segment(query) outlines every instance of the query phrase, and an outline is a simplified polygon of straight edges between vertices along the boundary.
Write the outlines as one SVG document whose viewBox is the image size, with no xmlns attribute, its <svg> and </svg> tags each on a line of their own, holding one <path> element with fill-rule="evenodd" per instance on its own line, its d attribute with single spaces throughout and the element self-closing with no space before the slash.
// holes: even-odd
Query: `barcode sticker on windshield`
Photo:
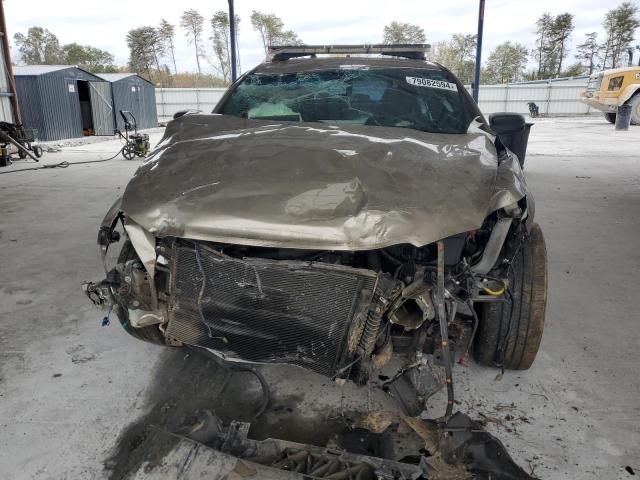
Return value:
<svg viewBox="0 0 640 480">
<path fill-rule="evenodd" d="M 407 76 L 406 79 L 407 83 L 417 86 L 424 87 L 434 88 L 458 92 L 457 84 L 444 81 L 425 78 L 415 77 L 411 77 Z"/>
</svg>

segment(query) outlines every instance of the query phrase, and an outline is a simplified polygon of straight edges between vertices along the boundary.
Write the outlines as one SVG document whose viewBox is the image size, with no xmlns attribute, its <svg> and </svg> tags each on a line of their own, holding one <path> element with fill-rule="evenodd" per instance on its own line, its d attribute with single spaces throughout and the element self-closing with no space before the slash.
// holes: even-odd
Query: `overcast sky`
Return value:
<svg viewBox="0 0 640 480">
<path fill-rule="evenodd" d="M 250 12 L 255 9 L 275 14 L 283 20 L 286 28 L 295 30 L 304 42 L 314 44 L 373 43 L 381 41 L 384 25 L 394 20 L 418 24 L 425 30 L 429 44 L 445 40 L 453 33 L 476 33 L 478 0 L 452 0 L 436 2 L 425 0 L 324 0 L 313 2 L 298 0 L 235 0 L 236 11 L 241 17 L 239 47 L 243 71 L 261 62 L 264 56 L 258 33 L 252 30 L 249 20 Z M 94 46 L 114 53 L 117 65 L 125 65 L 129 56 L 125 38 L 128 30 L 145 25 L 157 25 L 162 17 L 176 25 L 176 59 L 179 70 L 195 70 L 195 60 L 192 47 L 187 43 L 184 33 L 177 27 L 182 10 L 195 7 L 207 20 L 215 10 L 228 9 L 227 0 L 191 0 L 166 2 L 155 0 L 72 1 L 68 0 L 4 0 L 10 37 L 17 32 L 24 32 L 31 26 L 45 27 L 57 35 L 61 43 L 75 42 Z M 555 14 L 569 12 L 574 14 L 575 30 L 571 39 L 572 48 L 567 64 L 574 63 L 573 46 L 583 40 L 584 34 L 593 31 L 602 32 L 601 24 L 606 11 L 620 4 L 622 0 L 486 0 L 483 61 L 496 45 L 508 40 L 520 42 L 529 48 L 534 47 L 534 22 L 544 12 Z M 205 46 L 210 53 L 209 26 L 207 21 Z M 207 72 L 214 71 L 210 64 L 202 62 Z M 14 62 L 20 60 L 14 50 Z"/>
</svg>

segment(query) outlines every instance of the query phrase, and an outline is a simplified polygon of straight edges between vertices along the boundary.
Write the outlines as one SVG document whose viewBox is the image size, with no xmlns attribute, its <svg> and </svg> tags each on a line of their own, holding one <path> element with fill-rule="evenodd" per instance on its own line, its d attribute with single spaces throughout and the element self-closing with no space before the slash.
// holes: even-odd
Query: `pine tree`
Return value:
<svg viewBox="0 0 640 480">
<path fill-rule="evenodd" d="M 638 6 L 628 2 L 623 2 L 620 6 L 609 11 L 606 15 L 603 24 L 606 34 L 606 40 L 604 45 L 603 68 L 616 68 L 623 65 L 623 60 L 626 49 L 634 39 L 635 30 L 640 26 L 640 22 L 637 17 L 638 13 Z"/>
<path fill-rule="evenodd" d="M 582 64 L 590 76 L 593 73 L 595 69 L 599 67 L 599 62 L 603 47 L 597 42 L 597 32 L 592 32 L 585 35 L 585 41 L 577 46 L 578 53 L 575 57 L 583 62 Z"/>
</svg>

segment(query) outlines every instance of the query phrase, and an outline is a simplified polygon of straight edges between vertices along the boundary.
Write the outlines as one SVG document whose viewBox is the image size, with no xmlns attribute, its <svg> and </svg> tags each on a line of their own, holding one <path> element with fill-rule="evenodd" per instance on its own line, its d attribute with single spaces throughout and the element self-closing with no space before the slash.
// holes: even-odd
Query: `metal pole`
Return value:
<svg viewBox="0 0 640 480">
<path fill-rule="evenodd" d="M 479 5 L 478 23 L 477 40 L 477 46 L 475 66 L 474 80 L 472 93 L 474 99 L 476 103 L 478 102 L 480 81 L 481 63 L 482 44 L 485 0 L 480 0 Z"/>
<path fill-rule="evenodd" d="M 17 95 L 14 76 L 11 62 L 10 53 L 4 8 L 4 2 L 0 0 L 0 31 L 5 66 L 9 89 L 11 94 L 10 101 L 15 124 L 20 125 L 23 123 L 22 122 L 17 99 Z"/>
<path fill-rule="evenodd" d="M 230 39 L 231 53 L 231 79 L 233 83 L 237 78 L 237 69 L 236 34 L 235 16 L 234 9 L 234 0 L 228 0 L 229 8 Z"/>
<path fill-rule="evenodd" d="M 451 416 L 454 404 L 454 391 L 452 375 L 452 365 L 448 331 L 448 320 L 445 307 L 445 296 L 444 273 L 445 262 L 444 261 L 444 241 L 437 241 L 437 283 L 436 287 L 437 307 L 437 314 L 439 321 L 441 339 L 442 355 L 442 359 L 444 363 L 447 392 L 447 406 L 445 415 L 447 419 Z"/>
</svg>

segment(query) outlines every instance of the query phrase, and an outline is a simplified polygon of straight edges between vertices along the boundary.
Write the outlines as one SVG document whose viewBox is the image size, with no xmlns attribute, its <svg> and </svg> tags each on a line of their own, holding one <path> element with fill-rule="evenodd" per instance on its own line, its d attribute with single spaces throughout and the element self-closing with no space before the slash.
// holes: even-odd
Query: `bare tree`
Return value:
<svg viewBox="0 0 640 480">
<path fill-rule="evenodd" d="M 229 82 L 231 78 L 231 50 L 230 25 L 228 13 L 222 10 L 215 12 L 211 19 L 211 24 L 213 35 L 210 39 L 213 41 L 213 50 L 216 61 L 215 67 L 222 76 L 225 82 Z M 236 29 L 236 43 L 237 41 L 237 35 L 240 18 L 236 15 L 235 23 Z M 236 66 L 239 71 L 239 63 L 236 58 Z"/>
<path fill-rule="evenodd" d="M 177 73 L 177 69 L 175 57 L 175 47 L 174 43 L 175 33 L 175 26 L 163 18 L 157 30 L 159 39 L 163 44 L 166 55 L 168 55 L 173 65 L 173 72 L 175 76 Z"/>
<path fill-rule="evenodd" d="M 423 43 L 427 40 L 423 29 L 419 25 L 401 22 L 393 21 L 384 27 L 383 38 L 383 43 L 388 44 L 400 44 Z"/>
<path fill-rule="evenodd" d="M 145 27 L 150 29 L 150 37 L 152 40 L 151 47 L 153 54 L 156 68 L 162 87 L 167 76 L 162 74 L 166 73 L 162 67 L 160 62 L 161 58 L 165 56 L 166 52 L 165 46 L 164 42 L 162 42 L 159 34 L 159 30 L 153 27 Z"/>
<path fill-rule="evenodd" d="M 189 42 L 194 45 L 198 73 L 201 74 L 202 72 L 200 63 L 200 59 L 203 55 L 202 36 L 204 28 L 204 18 L 196 9 L 188 9 L 183 12 L 180 25 L 184 30 Z"/>
<path fill-rule="evenodd" d="M 280 18 L 273 14 L 267 14 L 254 10 L 251 15 L 250 19 L 252 26 L 260 35 L 263 45 L 265 53 L 265 57 L 268 56 L 268 47 L 276 45 L 299 45 L 303 43 L 294 31 L 290 30 L 284 30 L 284 23 Z"/>
</svg>

